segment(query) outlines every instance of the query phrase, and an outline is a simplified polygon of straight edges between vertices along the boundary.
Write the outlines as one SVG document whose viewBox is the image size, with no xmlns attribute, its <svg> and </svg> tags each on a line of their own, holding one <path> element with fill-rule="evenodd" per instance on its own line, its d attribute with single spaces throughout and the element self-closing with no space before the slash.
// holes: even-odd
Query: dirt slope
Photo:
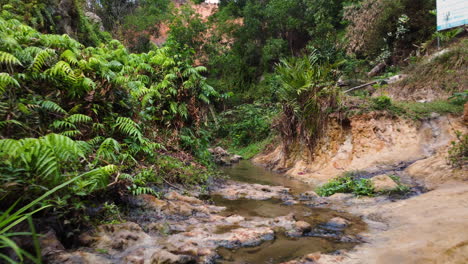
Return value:
<svg viewBox="0 0 468 264">
<path fill-rule="evenodd" d="M 452 175 L 459 180 L 468 180 L 468 175 L 459 171 L 451 169 L 446 163 L 447 148 L 451 141 L 455 139 L 455 131 L 468 131 L 460 117 L 437 116 L 422 122 L 390 117 L 383 114 L 372 113 L 351 117 L 349 125 L 345 126 L 337 123 L 331 124 L 317 151 L 312 154 L 302 148 L 296 148 L 288 157 L 283 151 L 283 147 L 279 146 L 272 152 L 259 155 L 253 161 L 276 170 L 283 170 L 290 176 L 314 184 L 321 184 L 337 176 L 346 171 L 357 170 L 372 170 L 383 166 L 407 162 L 417 162 L 408 168 L 407 172 L 415 175 L 417 179 L 431 188 L 450 180 Z M 427 172 L 435 173 L 427 176 Z"/>
<path fill-rule="evenodd" d="M 380 230 L 373 228 L 367 235 L 370 239 L 369 243 L 360 246 L 348 254 L 342 263 L 367 263 L 392 264 L 397 263 L 401 264 L 458 263 L 468 263 L 468 184 L 463 183 L 443 185 L 438 189 L 410 199 L 386 204 L 377 204 L 367 208 L 356 206 L 350 211 L 361 214 L 368 218 L 381 221 L 387 225 L 386 230 Z"/>
</svg>

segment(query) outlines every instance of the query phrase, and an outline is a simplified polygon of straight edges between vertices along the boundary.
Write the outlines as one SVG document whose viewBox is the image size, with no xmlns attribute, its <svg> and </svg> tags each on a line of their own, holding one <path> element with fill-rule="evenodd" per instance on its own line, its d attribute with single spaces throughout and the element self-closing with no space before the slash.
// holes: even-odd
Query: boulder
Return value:
<svg viewBox="0 0 468 264">
<path fill-rule="evenodd" d="M 231 158 L 228 156 L 223 156 L 218 159 L 216 159 L 217 163 L 221 165 L 228 166 L 232 165 L 231 164 Z"/>
<path fill-rule="evenodd" d="M 200 200 L 194 197 L 186 196 L 180 194 L 174 191 L 173 191 L 169 193 L 165 196 L 165 198 L 171 200 L 177 200 L 182 201 L 195 205 L 200 205 L 204 203 Z"/>
<path fill-rule="evenodd" d="M 300 195 L 300 200 L 309 200 L 319 198 L 321 197 L 314 191 L 308 191 L 306 192 L 305 192 L 301 194 Z"/>
<path fill-rule="evenodd" d="M 166 209 L 167 207 L 167 202 L 159 199 L 152 195 L 147 194 L 143 194 L 135 197 L 131 197 L 130 202 L 131 205 L 142 208 L 142 209 L 149 210 L 161 211 Z"/>
<path fill-rule="evenodd" d="M 329 200 L 338 202 L 342 201 L 346 201 L 350 199 L 354 198 L 354 195 L 349 193 L 336 193 L 328 197 Z"/>
<path fill-rule="evenodd" d="M 98 25 L 98 26 L 101 31 L 105 31 L 105 29 L 103 25 L 102 20 L 97 14 L 87 11 L 89 12 L 85 12 L 85 16 L 93 23 Z"/>
<path fill-rule="evenodd" d="M 222 148 L 218 146 L 219 147 L 207 149 L 212 155 L 214 158 L 215 163 L 220 164 L 218 165 L 229 166 L 233 164 L 231 163 L 236 163 L 240 161 L 242 157 L 238 155 L 232 155 L 228 152 Z"/>
<path fill-rule="evenodd" d="M 81 244 L 90 247 L 106 250 L 110 254 L 117 254 L 118 252 L 122 252 L 135 245 L 140 244 L 144 241 L 149 241 L 150 239 L 149 235 L 145 233 L 139 225 L 133 222 L 125 222 L 127 223 L 101 225 L 92 230 L 91 230 L 80 235 L 79 240 Z"/>
<path fill-rule="evenodd" d="M 219 147 L 214 148 L 213 153 L 213 154 L 223 156 L 227 156 L 230 154 L 227 151 L 222 148 L 218 146 Z"/>
<path fill-rule="evenodd" d="M 168 251 L 164 250 L 159 250 L 152 255 L 150 263 L 153 264 L 180 264 L 189 263 L 194 261 L 194 258 L 189 256 L 183 255 L 176 255 Z"/>
<path fill-rule="evenodd" d="M 65 249 L 61 242 L 60 242 L 56 236 L 55 232 L 52 229 L 45 234 L 40 237 L 39 242 L 40 242 L 41 254 L 45 260 L 51 261 L 57 254 L 64 253 Z"/>
<path fill-rule="evenodd" d="M 387 175 L 379 175 L 371 178 L 370 180 L 375 192 L 379 192 L 388 191 L 392 190 L 398 187 L 398 184 L 391 178 Z"/>
<path fill-rule="evenodd" d="M 239 162 L 242 158 L 242 156 L 238 155 L 234 155 L 230 158 L 230 162 L 235 163 Z"/>
</svg>

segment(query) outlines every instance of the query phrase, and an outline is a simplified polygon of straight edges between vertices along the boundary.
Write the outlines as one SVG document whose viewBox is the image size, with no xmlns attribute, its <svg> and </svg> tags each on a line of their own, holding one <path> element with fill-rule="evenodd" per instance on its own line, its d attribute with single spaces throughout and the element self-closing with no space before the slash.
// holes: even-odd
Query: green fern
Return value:
<svg viewBox="0 0 468 264">
<path fill-rule="evenodd" d="M 20 85 L 18 81 L 7 73 L 2 72 L 1 74 L 0 72 L 0 94 L 3 94 L 6 90 L 7 87 L 10 86 L 20 87 Z"/>
<path fill-rule="evenodd" d="M 66 136 L 54 134 L 50 134 L 41 138 L 26 138 L 18 140 L 6 139 L 0 141 L 0 156 L 6 161 L 6 165 L 15 168 L 24 168 L 27 173 L 32 177 L 38 177 L 41 182 L 47 186 L 54 186 L 61 182 L 60 177 L 65 165 L 71 161 L 77 161 L 81 158 L 84 158 L 84 153 L 80 145 Z"/>
<path fill-rule="evenodd" d="M 0 129 L 2 129 L 9 125 L 15 125 L 19 127 L 25 127 L 27 126 L 23 123 L 19 121 L 12 119 L 10 120 L 0 121 Z"/>
<path fill-rule="evenodd" d="M 133 194 L 132 195 L 136 196 L 144 194 L 151 194 L 156 196 L 158 195 L 157 192 L 152 189 L 153 188 L 147 187 L 138 186 L 134 184 L 130 186 L 128 186 L 129 191 Z"/>
<path fill-rule="evenodd" d="M 83 134 L 78 130 L 70 130 L 66 131 L 60 132 L 60 135 L 66 136 L 72 138 Z"/>
<path fill-rule="evenodd" d="M 52 124 L 51 126 L 52 128 L 62 130 L 67 129 L 71 129 L 75 130 L 78 128 L 72 123 L 67 121 L 61 120 L 55 120 Z"/>
<path fill-rule="evenodd" d="M 140 130 L 140 126 L 132 120 L 126 117 L 119 117 L 116 119 L 116 123 L 114 126 L 117 130 L 126 135 L 135 139 L 137 139 L 141 141 L 143 136 Z"/>
<path fill-rule="evenodd" d="M 50 63 L 55 56 L 55 50 L 51 49 L 44 49 L 37 53 L 32 63 L 29 68 L 34 72 L 40 72 L 44 67 Z"/>
<path fill-rule="evenodd" d="M 87 123 L 92 122 L 92 118 L 86 115 L 80 114 L 75 114 L 66 118 L 65 121 L 69 122 L 73 124 L 82 123 Z"/>
<path fill-rule="evenodd" d="M 2 51 L 0 51 L 0 64 L 6 65 L 12 71 L 13 66 L 19 65 L 22 66 L 22 64 L 19 59 L 18 59 L 13 55 L 9 53 Z"/>
<path fill-rule="evenodd" d="M 118 171 L 118 167 L 114 165 L 106 165 L 108 166 L 101 167 L 92 171 L 84 173 L 82 177 L 76 182 L 72 189 L 75 194 L 83 196 L 98 190 L 106 187 L 109 183 L 110 176 Z"/>
<path fill-rule="evenodd" d="M 40 101 L 39 104 L 42 108 L 43 109 L 52 112 L 63 114 L 67 114 L 67 112 L 60 106 L 56 103 L 51 101 L 43 100 L 45 101 Z"/>
<path fill-rule="evenodd" d="M 117 161 L 117 156 L 121 149 L 120 145 L 115 139 L 111 138 L 106 138 L 101 144 L 96 152 L 96 161 L 103 159 L 107 161 L 113 162 Z"/>
<path fill-rule="evenodd" d="M 75 53 L 73 51 L 69 50 L 66 50 L 61 54 L 60 59 L 62 59 L 67 62 L 71 64 L 69 65 L 76 65 L 78 64 L 78 60 Z"/>
<path fill-rule="evenodd" d="M 63 61 L 59 61 L 52 67 L 45 72 L 49 74 L 53 77 L 57 77 L 71 80 L 72 82 L 76 81 L 76 76 L 75 78 L 74 72 L 70 65 L 67 62 Z"/>
<path fill-rule="evenodd" d="M 98 136 L 96 137 L 91 139 L 87 141 L 88 144 L 94 147 L 95 147 L 99 144 L 104 140 L 104 137 L 100 136 Z"/>
</svg>

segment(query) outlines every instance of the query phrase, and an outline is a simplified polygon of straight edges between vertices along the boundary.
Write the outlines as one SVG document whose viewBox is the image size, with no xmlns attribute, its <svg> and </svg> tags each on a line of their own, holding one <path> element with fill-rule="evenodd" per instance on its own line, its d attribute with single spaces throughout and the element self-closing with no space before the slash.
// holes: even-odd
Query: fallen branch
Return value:
<svg viewBox="0 0 468 264">
<path fill-rule="evenodd" d="M 349 89 L 343 92 L 346 93 L 359 89 L 372 85 L 378 83 L 378 81 L 373 81 L 371 82 L 357 86 Z"/>
</svg>

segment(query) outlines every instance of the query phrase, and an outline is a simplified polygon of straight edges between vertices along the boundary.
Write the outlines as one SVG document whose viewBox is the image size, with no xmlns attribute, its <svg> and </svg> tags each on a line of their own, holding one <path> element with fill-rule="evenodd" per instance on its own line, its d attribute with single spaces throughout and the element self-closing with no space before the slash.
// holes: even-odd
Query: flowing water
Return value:
<svg viewBox="0 0 468 264">
<path fill-rule="evenodd" d="M 283 201 L 274 199 L 264 201 L 244 199 L 236 200 L 228 200 L 215 195 L 212 199 L 216 205 L 228 207 L 224 214 L 228 215 L 237 214 L 246 217 L 261 217 L 270 218 L 287 215 L 294 212 L 295 219 L 305 221 L 312 225 L 312 229 L 319 227 L 334 217 L 341 217 L 351 221 L 351 225 L 339 234 L 331 235 L 319 235 L 312 233 L 302 237 L 288 237 L 282 232 L 277 232 L 274 240 L 265 242 L 258 246 L 238 249 L 219 249 L 218 253 L 223 257 L 218 263 L 254 264 L 273 263 L 279 263 L 302 257 L 313 252 L 332 253 L 338 250 L 353 248 L 357 243 L 347 242 L 342 242 L 339 238 L 345 235 L 354 235 L 365 229 L 365 224 L 358 218 L 346 213 L 324 208 L 314 208 L 303 204 L 285 205 Z M 296 196 L 306 191 L 313 190 L 313 186 L 304 183 L 273 172 L 253 164 L 249 161 L 242 161 L 238 164 L 224 169 L 224 173 L 232 180 L 241 182 L 280 186 L 291 188 L 291 193 Z M 229 227 L 225 230 L 219 230 L 219 232 L 229 231 Z"/>
</svg>

